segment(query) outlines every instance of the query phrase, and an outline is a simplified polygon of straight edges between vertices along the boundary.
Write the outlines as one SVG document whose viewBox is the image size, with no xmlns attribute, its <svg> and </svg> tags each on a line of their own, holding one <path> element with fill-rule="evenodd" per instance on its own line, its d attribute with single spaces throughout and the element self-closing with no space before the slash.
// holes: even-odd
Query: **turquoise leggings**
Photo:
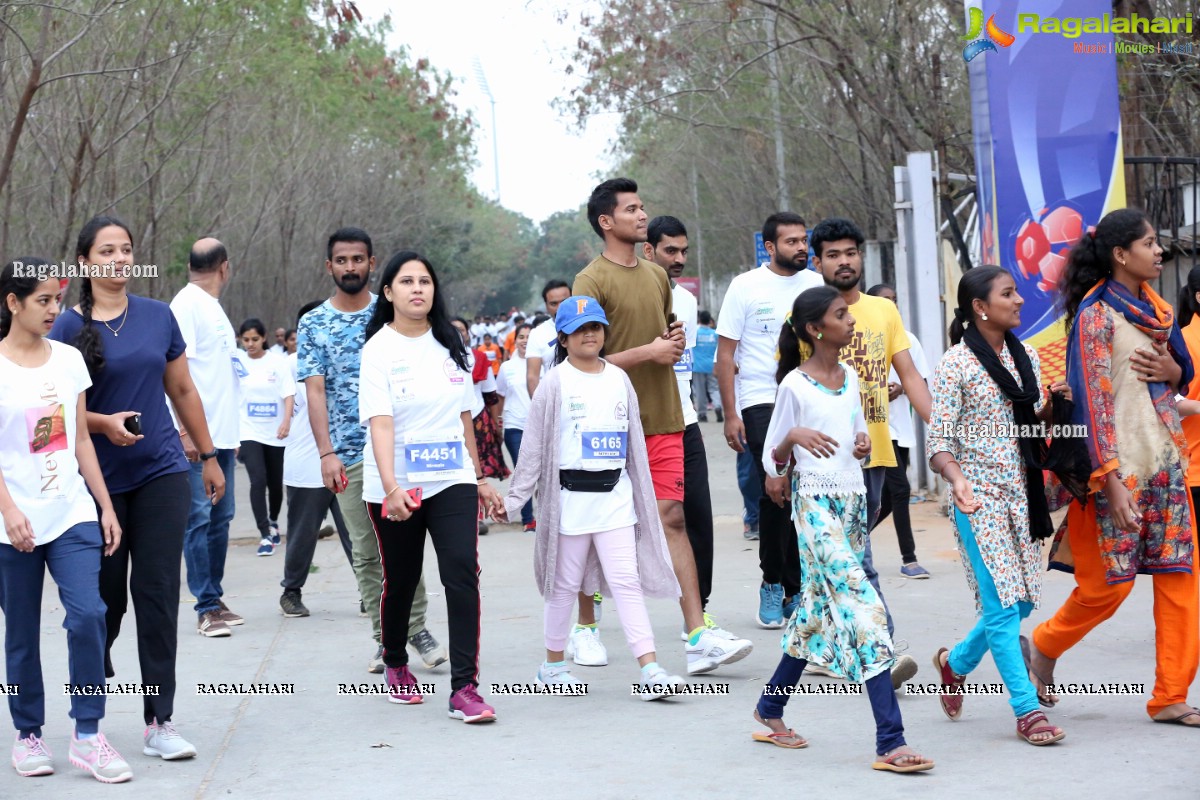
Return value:
<svg viewBox="0 0 1200 800">
<path fill-rule="evenodd" d="M 969 518 L 955 507 L 953 514 L 963 546 L 970 560 L 978 588 L 982 607 L 982 616 L 965 638 L 952 649 L 948 660 L 949 666 L 955 673 L 965 676 L 975 669 L 989 650 L 1010 695 L 1010 704 L 1017 717 L 1038 709 L 1036 689 L 1031 682 L 1020 650 L 1019 639 L 1021 621 L 1029 615 L 1033 608 L 1031 603 L 1020 601 L 1009 607 L 1002 607 L 993 579 L 982 559 Z"/>
</svg>

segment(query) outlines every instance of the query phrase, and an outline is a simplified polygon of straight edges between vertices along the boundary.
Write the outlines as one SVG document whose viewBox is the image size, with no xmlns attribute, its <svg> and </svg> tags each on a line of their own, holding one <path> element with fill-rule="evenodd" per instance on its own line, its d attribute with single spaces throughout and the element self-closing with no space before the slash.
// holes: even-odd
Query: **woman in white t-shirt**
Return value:
<svg viewBox="0 0 1200 800">
<path fill-rule="evenodd" d="M 432 538 L 447 604 L 451 662 L 450 716 L 470 723 L 495 720 L 495 710 L 477 693 L 480 607 L 477 512 L 481 506 L 497 514 L 504 510 L 499 496 L 479 469 L 471 411 L 474 396 L 468 352 L 448 317 L 432 265 L 417 253 L 403 250 L 392 257 L 382 271 L 379 298 L 366 332 L 367 339 L 361 354 L 359 398 L 360 420 L 367 429 L 363 474 L 363 497 L 377 536 L 385 579 L 381 605 L 382 646 L 390 701 L 401 704 L 422 703 L 420 688 L 408 668 L 407 641 L 410 611 L 421 574 L 426 533 Z"/>
<path fill-rule="evenodd" d="M 513 340 L 514 353 L 501 367 L 496 380 L 500 402 L 496 407 L 496 420 L 503 428 L 504 442 L 515 467 L 518 462 L 522 439 L 530 404 L 526 376 L 526 356 L 528 339 L 531 326 L 522 322 L 515 329 Z M 521 509 L 521 520 L 525 532 L 534 532 L 536 528 L 531 499 Z"/>
<path fill-rule="evenodd" d="M 296 391 L 286 359 L 265 349 L 266 331 L 263 321 L 252 318 L 243 322 L 238 331 L 243 350 L 235 352 L 234 361 L 240 387 L 239 423 L 240 433 L 239 458 L 246 468 L 250 482 L 250 503 L 261 539 L 256 555 L 269 557 L 282 540 L 277 522 L 283 499 L 284 442 L 290 430 Z"/>
<path fill-rule="evenodd" d="M 12 750 L 12 765 L 21 776 L 44 775 L 54 772 L 51 754 L 42 740 L 45 693 L 39 653 L 44 576 L 47 568 L 58 587 L 65 615 L 70 676 L 71 714 L 76 726 L 70 745 L 70 761 L 107 784 L 130 780 L 133 771 L 98 731 L 105 709 L 105 607 L 99 589 L 101 552 L 110 556 L 120 543 L 121 532 L 88 431 L 84 393 L 93 383 L 78 349 L 46 338 L 60 310 L 61 291 L 58 277 L 48 277 L 46 259 L 23 258 L 6 265 L 0 273 L 0 503 L 6 533 L 0 541 L 0 604 L 5 620 L 6 681 L 20 688 L 7 699 L 18 734 Z M 30 265 L 46 265 L 40 275 L 25 276 Z"/>
<path fill-rule="evenodd" d="M 638 693 L 646 701 L 668 696 L 683 682 L 657 664 L 653 634 L 644 596 L 679 597 L 679 589 L 655 503 L 637 396 L 625 372 L 601 358 L 609 321 L 595 298 L 577 295 L 560 304 L 555 322 L 565 359 L 540 382 L 530 409 L 522 456 L 505 502 L 506 512 L 514 514 L 537 490 L 541 521 L 535 545 L 535 574 L 545 602 L 544 641 L 547 655 L 536 676 L 540 684 L 564 686 L 564 693 L 583 692 L 583 683 L 571 675 L 564 656 L 577 592 L 600 592 L 614 599 L 630 650 L 642 668 Z"/>
</svg>

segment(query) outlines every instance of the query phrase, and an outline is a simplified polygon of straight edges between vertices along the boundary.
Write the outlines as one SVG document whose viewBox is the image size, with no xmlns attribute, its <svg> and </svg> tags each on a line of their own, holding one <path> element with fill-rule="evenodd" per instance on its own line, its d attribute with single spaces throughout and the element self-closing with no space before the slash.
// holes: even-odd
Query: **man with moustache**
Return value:
<svg viewBox="0 0 1200 800">
<path fill-rule="evenodd" d="M 302 317 L 298 326 L 297 378 L 304 381 L 310 423 L 321 464 L 321 474 L 325 487 L 337 494 L 351 542 L 352 564 L 365 612 L 370 616 L 376 648 L 367 670 L 373 673 L 384 673 L 380 618 L 383 575 L 377 539 L 362 499 L 362 482 L 365 430 L 359 423 L 358 406 L 360 355 L 377 296 L 367 288 L 375 263 L 370 236 L 360 228 L 347 227 L 337 230 L 328 238 L 325 268 L 335 283 L 334 296 Z M 425 615 L 428 603 L 423 577 L 416 590 L 409 625 L 409 641 L 430 668 L 447 661 L 446 653 L 425 627 Z"/>
<path fill-rule="evenodd" d="M 725 417 L 724 432 L 727 445 L 740 454 L 749 448 L 757 486 L 764 487 L 767 477 L 762 461 L 764 443 L 776 397 L 776 352 L 781 327 L 797 296 L 805 290 L 822 285 L 820 276 L 807 269 L 808 239 L 805 220 L 793 212 L 778 212 L 766 218 L 761 231 L 770 262 L 733 278 L 722 304 L 717 328 L 718 346 L 715 368 Z M 757 622 L 766 629 L 780 629 L 790 616 L 801 583 L 798 540 L 789 509 L 776 503 L 764 491 L 759 498 L 759 556 L 762 579 Z"/>
</svg>

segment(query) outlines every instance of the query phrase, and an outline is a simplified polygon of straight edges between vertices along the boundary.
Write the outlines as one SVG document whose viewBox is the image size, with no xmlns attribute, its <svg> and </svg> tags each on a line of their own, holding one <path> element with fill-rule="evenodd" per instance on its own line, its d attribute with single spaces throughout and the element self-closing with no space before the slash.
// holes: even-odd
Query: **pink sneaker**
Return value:
<svg viewBox="0 0 1200 800">
<path fill-rule="evenodd" d="M 400 704 L 422 704 L 423 700 L 418 682 L 409 669 L 407 665 L 398 668 L 386 667 L 386 680 L 391 690 L 388 696 L 389 702 Z"/>
<path fill-rule="evenodd" d="M 108 742 L 102 733 L 90 738 L 78 739 L 73 736 L 69 748 L 69 761 L 73 766 L 88 771 L 98 780 L 105 783 L 118 783 L 130 780 L 133 776 L 131 767 Z"/>
<path fill-rule="evenodd" d="M 451 695 L 449 702 L 449 717 L 456 719 L 460 719 L 467 723 L 490 722 L 497 720 L 494 708 L 483 701 L 474 684 L 468 684 Z"/>
</svg>

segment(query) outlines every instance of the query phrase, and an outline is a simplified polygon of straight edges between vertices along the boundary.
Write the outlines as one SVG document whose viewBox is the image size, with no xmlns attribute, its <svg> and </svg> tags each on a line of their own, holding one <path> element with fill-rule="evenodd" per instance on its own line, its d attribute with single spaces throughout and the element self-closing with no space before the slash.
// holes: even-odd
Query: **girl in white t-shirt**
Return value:
<svg viewBox="0 0 1200 800">
<path fill-rule="evenodd" d="M 782 722 L 783 709 L 809 661 L 855 683 L 865 683 L 876 721 L 876 757 L 872 768 L 897 772 L 930 770 L 934 763 L 905 746 L 902 719 L 891 680 L 894 651 L 881 598 L 866 577 L 862 564 L 867 527 L 866 494 L 860 462 L 871 452 L 855 370 L 839 361 L 839 353 L 853 338 L 855 322 L 844 299 L 833 287 L 816 287 L 798 294 L 779 334 L 778 392 L 764 442 L 763 465 L 769 477 L 765 489 L 772 500 L 783 506 L 790 494 L 792 517 L 798 536 L 801 570 L 797 609 L 785 627 L 782 658 L 758 703 L 753 717 L 771 731 L 751 734 L 753 739 L 788 748 L 807 747 L 807 742 Z"/>
<path fill-rule="evenodd" d="M 289 434 L 295 398 L 295 385 L 285 358 L 265 349 L 266 329 L 262 321 L 252 318 L 243 322 L 239 329 L 239 339 L 244 349 L 235 352 L 234 358 L 240 391 L 239 418 L 240 442 L 239 458 L 246 468 L 250 482 L 250 503 L 261 540 L 256 555 L 271 556 L 281 540 L 278 518 L 282 505 L 285 440 Z"/>
<path fill-rule="evenodd" d="M 535 574 L 545 602 L 544 632 L 546 657 L 537 674 L 538 683 L 562 686 L 565 692 L 586 693 L 585 685 L 571 675 L 564 654 L 577 592 L 600 592 L 614 599 L 630 650 L 642 668 L 638 695 L 647 700 L 670 696 L 682 681 L 659 666 L 644 596 L 679 597 L 679 591 L 655 503 L 637 396 L 625 372 L 601 358 L 608 322 L 604 310 L 593 297 L 574 296 L 560 304 L 555 322 L 565 360 L 545 376 L 533 398 L 522 443 L 521 458 L 505 501 L 506 513 L 514 515 L 537 490 L 540 517 L 535 548 Z"/>
<path fill-rule="evenodd" d="M 47 260 L 26 258 L 7 264 L 0 273 L 0 504 L 5 530 L 0 542 L 0 604 L 5 620 L 6 681 L 20 688 L 7 699 L 18 734 L 12 750 L 12 765 L 21 776 L 44 775 L 54 772 L 51 754 L 42 739 L 45 694 L 39 652 L 44 575 L 47 568 L 58 587 L 65 614 L 71 689 L 71 715 L 76 723 L 69 750 L 69 761 L 107 784 L 130 780 L 132 769 L 98 731 L 105 709 L 105 608 L 99 592 L 100 554 L 111 555 L 120 543 L 121 533 L 88 430 L 84 393 L 92 383 L 79 350 L 46 338 L 60 310 L 61 291 L 58 278 L 24 271 Z"/>
<path fill-rule="evenodd" d="M 432 265 L 417 253 L 405 250 L 392 257 L 382 271 L 379 297 L 366 331 L 367 340 L 361 352 L 359 395 L 360 422 L 367 428 L 363 470 L 363 497 L 378 540 L 385 581 L 380 605 L 383 655 L 391 703 L 421 704 L 423 692 L 407 666 L 408 624 L 414 596 L 421 575 L 426 532 L 433 542 L 447 602 L 451 668 L 450 717 L 470 723 L 494 721 L 495 711 L 478 693 L 478 652 L 480 637 L 480 607 L 477 508 L 501 513 L 503 502 L 479 469 L 471 411 L 474 394 L 468 353 L 447 314 Z"/>
<path fill-rule="evenodd" d="M 526 376 L 526 359 L 530 325 L 526 323 L 521 323 L 515 328 L 513 341 L 514 353 L 501 367 L 496 380 L 498 393 L 502 399 L 496 408 L 496 420 L 503 428 L 504 442 L 515 467 L 518 461 L 530 404 Z M 521 521 L 525 532 L 535 532 L 536 526 L 531 499 L 521 508 Z"/>
</svg>

